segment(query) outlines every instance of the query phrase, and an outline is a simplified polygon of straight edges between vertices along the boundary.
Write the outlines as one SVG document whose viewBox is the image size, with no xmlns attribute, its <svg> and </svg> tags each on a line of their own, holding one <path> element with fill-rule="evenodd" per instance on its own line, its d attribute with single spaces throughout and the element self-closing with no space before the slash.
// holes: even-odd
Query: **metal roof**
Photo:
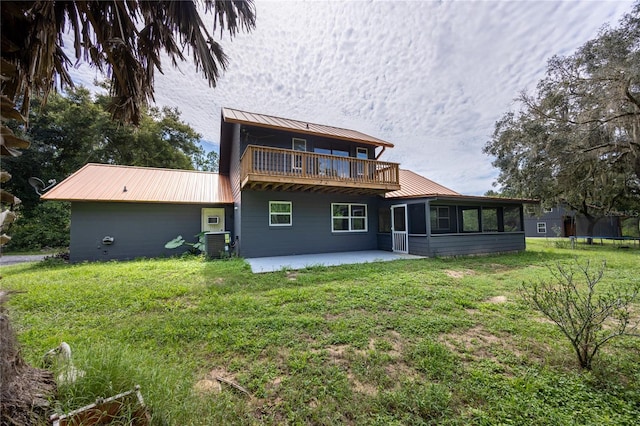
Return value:
<svg viewBox="0 0 640 426">
<path fill-rule="evenodd" d="M 248 112 L 227 108 L 222 108 L 222 117 L 225 122 L 242 124 L 289 131 L 294 131 L 299 133 L 324 136 L 349 141 L 384 147 L 393 148 L 393 144 L 357 131 L 307 122 Z"/>
<path fill-rule="evenodd" d="M 399 181 L 401 188 L 400 190 L 389 192 L 385 194 L 385 198 L 400 198 L 425 197 L 441 195 L 456 196 L 460 196 L 462 195 L 418 174 L 408 170 L 400 169 L 399 172 Z"/>
<path fill-rule="evenodd" d="M 89 163 L 57 185 L 40 198 L 47 200 L 119 202 L 135 202 L 185 204 L 222 204 L 233 203 L 233 197 L 228 176 L 220 175 L 218 173 L 183 170 L 97 164 Z"/>
</svg>

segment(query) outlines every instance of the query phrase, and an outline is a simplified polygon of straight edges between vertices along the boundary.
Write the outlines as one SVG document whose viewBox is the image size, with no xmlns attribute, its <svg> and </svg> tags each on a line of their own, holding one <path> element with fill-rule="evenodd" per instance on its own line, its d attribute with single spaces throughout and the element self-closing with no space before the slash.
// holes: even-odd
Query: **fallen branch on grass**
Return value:
<svg viewBox="0 0 640 426">
<path fill-rule="evenodd" d="M 249 393 L 250 392 L 238 384 L 226 379 L 216 375 L 215 379 L 222 383 L 224 383 L 231 386 L 240 391 L 244 393 L 251 398 L 253 396 Z"/>
</svg>

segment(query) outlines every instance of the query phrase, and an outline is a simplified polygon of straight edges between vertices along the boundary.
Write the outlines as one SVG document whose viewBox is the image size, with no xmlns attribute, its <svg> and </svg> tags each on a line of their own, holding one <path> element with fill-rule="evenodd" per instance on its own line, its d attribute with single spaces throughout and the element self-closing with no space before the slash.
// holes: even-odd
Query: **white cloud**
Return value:
<svg viewBox="0 0 640 426">
<path fill-rule="evenodd" d="M 194 72 L 192 64 L 183 63 L 178 71 L 165 65 L 165 75 L 156 77 L 156 100 L 158 104 L 178 107 L 183 113 L 183 118 L 208 140 L 217 142 L 219 138 L 220 107 L 227 106 L 245 110 L 358 130 L 393 143 L 396 147 L 385 152 L 383 159 L 393 161 L 462 193 L 483 194 L 498 174 L 481 150 L 493 131 L 494 122 L 513 106 L 513 100 L 522 89 L 532 90 L 545 71 L 547 60 L 556 54 L 567 55 L 596 35 L 599 28 L 606 23 L 613 25 L 633 6 L 630 1 L 525 1 L 441 2 L 385 1 L 378 2 L 342 1 L 292 2 L 257 0 L 257 30 L 230 40 L 225 35 L 221 42 L 230 59 L 230 66 L 214 90 Z"/>
</svg>

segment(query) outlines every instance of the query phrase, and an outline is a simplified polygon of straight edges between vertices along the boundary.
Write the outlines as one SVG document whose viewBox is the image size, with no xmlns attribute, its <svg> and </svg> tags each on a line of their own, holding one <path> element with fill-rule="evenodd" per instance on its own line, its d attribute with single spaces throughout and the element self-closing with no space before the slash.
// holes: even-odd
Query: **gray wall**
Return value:
<svg viewBox="0 0 640 426">
<path fill-rule="evenodd" d="M 433 235 L 429 237 L 421 236 L 409 235 L 409 253 L 416 255 L 429 257 L 440 256 L 459 256 L 520 251 L 525 250 L 526 246 L 524 232 L 517 232 L 515 233 L 488 233 L 466 234 L 445 234 Z M 390 234 L 377 234 L 379 249 L 384 250 L 391 251 L 391 238 Z"/>
<path fill-rule="evenodd" d="M 243 128 L 243 137 L 241 143 L 241 154 L 246 149 L 248 145 L 254 145 L 285 149 L 292 149 L 292 138 L 306 139 L 306 148 L 307 152 L 312 152 L 317 148 L 338 150 L 348 152 L 350 157 L 356 157 L 357 147 L 367 148 L 369 159 L 375 159 L 375 146 L 336 139 L 311 134 L 299 133 L 249 126 L 244 125 Z"/>
<path fill-rule="evenodd" d="M 240 255 L 247 258 L 271 256 L 366 250 L 377 250 L 377 197 L 351 196 L 336 194 L 329 194 L 259 191 L 242 191 L 242 218 L 240 238 Z M 331 233 L 331 203 L 367 203 L 368 232 L 355 232 Z M 269 226 L 269 201 L 292 201 L 292 226 L 283 226 L 277 227 Z"/>
<path fill-rule="evenodd" d="M 430 256 L 448 256 L 469 255 L 520 251 L 525 250 L 526 246 L 524 232 L 516 232 L 512 233 L 493 233 L 471 234 L 451 234 L 435 235 L 431 236 L 430 252 Z M 410 254 L 411 252 L 411 241 L 410 243 Z"/>
<path fill-rule="evenodd" d="M 201 207 L 222 207 L 218 205 L 186 205 L 139 203 L 111 203 L 73 202 L 72 206 L 71 225 L 70 258 L 71 262 L 119 259 L 120 260 L 147 257 L 171 256 L 186 251 L 181 248 L 172 250 L 163 248 L 166 243 L 180 234 L 189 242 L 195 242 L 195 235 L 201 231 Z M 231 230 L 233 219 L 231 206 L 226 206 L 225 211 L 226 228 Z M 114 244 L 106 245 L 101 242 L 105 236 L 114 237 Z"/>
</svg>

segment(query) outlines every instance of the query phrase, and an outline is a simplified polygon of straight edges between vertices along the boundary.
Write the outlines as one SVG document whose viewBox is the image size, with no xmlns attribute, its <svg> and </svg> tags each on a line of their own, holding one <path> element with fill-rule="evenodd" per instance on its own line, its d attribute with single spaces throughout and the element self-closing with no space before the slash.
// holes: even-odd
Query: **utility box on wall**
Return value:
<svg viewBox="0 0 640 426">
<path fill-rule="evenodd" d="M 229 232 L 209 232 L 205 234 L 205 247 L 206 255 L 211 258 L 222 258 L 226 257 L 230 255 L 230 245 L 231 241 Z"/>
<path fill-rule="evenodd" d="M 202 208 L 202 217 L 201 232 L 221 232 L 225 230 L 225 216 L 224 218 L 225 212 L 224 208 Z"/>
</svg>

